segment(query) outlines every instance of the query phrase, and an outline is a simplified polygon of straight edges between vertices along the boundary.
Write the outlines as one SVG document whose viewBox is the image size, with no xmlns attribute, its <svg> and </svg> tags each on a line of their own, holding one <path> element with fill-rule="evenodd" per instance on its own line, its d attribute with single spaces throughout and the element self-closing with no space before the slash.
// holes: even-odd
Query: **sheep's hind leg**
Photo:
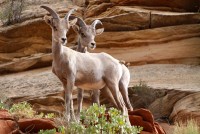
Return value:
<svg viewBox="0 0 200 134">
<path fill-rule="evenodd" d="M 94 104 L 95 103 L 99 105 L 100 105 L 99 96 L 100 98 L 100 91 L 98 90 L 93 90 L 92 93 L 92 103 Z"/>
<path fill-rule="evenodd" d="M 130 100 L 128 96 L 128 86 L 125 86 L 121 81 L 119 85 L 120 91 L 121 93 L 127 108 L 132 111 L 133 109 L 132 104 L 131 106 Z"/>
<path fill-rule="evenodd" d="M 109 84 L 107 85 L 109 89 L 110 89 L 117 104 L 119 109 L 122 111 L 122 115 L 126 116 L 126 121 L 128 124 L 129 125 L 130 125 L 129 116 L 128 115 L 128 111 L 125 105 L 124 101 L 120 92 L 119 91 L 118 84 Z"/>
<path fill-rule="evenodd" d="M 111 102 L 112 105 L 116 108 L 118 108 L 118 106 L 114 98 L 112 93 L 108 87 L 106 85 L 105 87 L 101 89 L 101 93 L 102 93 L 104 97 L 106 97 L 109 102 Z"/>
</svg>

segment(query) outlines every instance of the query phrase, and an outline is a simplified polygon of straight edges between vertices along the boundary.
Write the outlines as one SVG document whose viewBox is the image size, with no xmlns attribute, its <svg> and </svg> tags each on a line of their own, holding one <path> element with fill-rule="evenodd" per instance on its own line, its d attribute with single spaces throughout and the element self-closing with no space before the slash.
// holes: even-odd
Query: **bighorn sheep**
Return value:
<svg viewBox="0 0 200 134">
<path fill-rule="evenodd" d="M 96 22 L 98 21 L 94 21 L 90 26 L 85 24 L 85 22 L 80 18 L 75 16 L 71 16 L 70 15 L 69 20 L 77 18 L 77 25 L 73 27 L 74 31 L 79 35 L 77 43 L 78 44 L 76 48 L 74 48 L 75 50 L 79 52 L 86 53 L 89 46 L 86 45 L 90 44 L 87 42 L 92 42 L 90 48 L 92 47 L 94 49 L 96 47 L 94 39 L 96 35 L 100 35 L 104 30 L 104 28 L 98 29 L 96 29 L 96 33 L 94 35 L 94 29 L 92 28 L 95 28 L 97 23 Z M 82 108 L 83 94 L 84 90 L 78 88 L 78 95 L 77 99 L 78 105 L 77 116 L 77 118 L 78 120 L 80 116 L 80 112 Z M 106 86 L 102 89 L 101 88 L 101 92 L 105 93 L 104 94 L 111 102 L 115 107 L 118 107 L 112 95 L 112 94 L 109 89 L 108 90 Z M 99 90 L 94 90 L 92 93 L 92 102 L 95 103 L 100 104 L 99 99 Z M 85 32 L 81 32 L 82 30 L 87 31 L 88 31 L 87 36 Z"/>
<path fill-rule="evenodd" d="M 73 19 L 72 21 L 69 21 L 69 17 L 73 10 L 70 10 L 64 19 L 61 19 L 55 11 L 50 8 L 46 6 L 40 6 L 47 10 L 51 14 L 52 18 L 45 16 L 44 19 L 47 24 L 49 24 L 52 29 L 52 49 L 53 61 L 52 66 L 53 72 L 61 81 L 65 90 L 66 112 L 67 121 L 71 120 L 70 119 L 70 106 L 73 111 L 72 98 L 72 90 L 74 86 L 76 86 L 82 89 L 89 90 L 96 90 L 101 89 L 106 86 L 110 89 L 118 106 L 124 115 L 128 116 L 126 117 L 127 123 L 129 123 L 127 108 L 125 106 L 123 99 L 120 95 L 119 88 L 119 81 L 122 75 L 123 75 L 122 71 L 122 67 L 118 60 L 109 55 L 105 53 L 81 53 L 64 46 L 67 42 L 66 38 L 66 34 L 70 26 L 72 26 L 76 23 L 77 19 Z"/>
<path fill-rule="evenodd" d="M 79 37 L 78 38 L 78 44 L 77 51 L 82 52 L 87 52 L 87 48 L 94 49 L 96 48 L 96 44 L 94 40 L 95 36 L 101 34 L 104 30 L 104 28 L 96 29 L 96 26 L 98 23 L 102 25 L 101 21 L 99 20 L 95 20 L 91 25 L 87 25 L 81 18 L 73 16 L 70 16 L 69 19 L 73 19 L 77 18 L 78 19 L 76 25 L 73 25 L 72 27 Z M 123 64 L 122 65 L 122 73 L 123 73 L 119 82 L 119 87 L 126 105 L 128 109 L 133 110 L 130 101 L 128 97 L 128 85 L 130 81 L 130 73 L 127 67 Z M 101 89 L 101 92 L 103 92 L 109 100 L 114 106 L 118 106 L 113 98 L 112 94 L 107 87 L 103 87 L 105 88 Z M 77 114 L 79 117 L 80 112 L 82 108 L 83 90 L 79 89 L 78 92 L 78 109 Z M 93 91 L 93 102 L 99 104 L 99 92 L 100 91 L 97 90 Z"/>
</svg>

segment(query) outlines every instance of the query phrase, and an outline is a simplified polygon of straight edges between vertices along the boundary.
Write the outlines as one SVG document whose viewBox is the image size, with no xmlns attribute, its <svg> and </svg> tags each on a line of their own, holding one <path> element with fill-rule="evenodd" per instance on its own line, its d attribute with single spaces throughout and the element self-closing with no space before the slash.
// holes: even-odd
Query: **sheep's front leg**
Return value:
<svg viewBox="0 0 200 134">
<path fill-rule="evenodd" d="M 70 102 L 70 116 L 72 117 L 70 117 L 72 121 L 76 121 L 76 118 L 74 112 L 73 101 L 73 97 Z"/>
<path fill-rule="evenodd" d="M 80 119 L 80 113 L 82 109 L 82 105 L 83 97 L 84 90 L 83 90 L 79 88 L 78 89 L 78 93 L 77 102 L 78 104 L 77 117 L 78 122 Z"/>
<path fill-rule="evenodd" d="M 69 77 L 67 80 L 67 86 L 65 88 L 65 93 L 66 97 L 65 95 L 66 107 L 66 115 L 67 121 L 68 123 L 71 119 L 70 113 L 73 113 L 72 111 L 74 111 L 73 107 L 72 92 L 74 85 L 74 78 L 73 77 Z M 71 112 L 70 111 L 71 109 Z"/>
</svg>

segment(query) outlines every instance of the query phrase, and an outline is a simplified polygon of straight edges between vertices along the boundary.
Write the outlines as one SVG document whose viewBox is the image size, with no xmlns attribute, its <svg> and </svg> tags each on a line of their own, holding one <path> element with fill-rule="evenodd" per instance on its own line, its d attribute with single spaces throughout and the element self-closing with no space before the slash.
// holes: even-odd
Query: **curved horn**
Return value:
<svg viewBox="0 0 200 134">
<path fill-rule="evenodd" d="M 40 6 L 40 7 L 45 9 L 50 13 L 53 18 L 58 19 L 59 19 L 59 17 L 57 13 L 52 9 L 50 7 L 44 6 Z"/>
<path fill-rule="evenodd" d="M 103 25 L 101 21 L 99 20 L 95 20 L 91 25 L 95 30 L 96 25 L 99 24 Z"/>
<path fill-rule="evenodd" d="M 70 20 L 77 18 L 78 20 L 77 21 L 77 25 L 80 27 L 85 27 L 86 25 L 86 23 L 80 18 L 72 15 L 72 16 L 69 17 L 69 21 Z"/>
<path fill-rule="evenodd" d="M 65 18 L 68 22 L 70 15 L 77 9 L 72 9 L 65 15 Z"/>
</svg>

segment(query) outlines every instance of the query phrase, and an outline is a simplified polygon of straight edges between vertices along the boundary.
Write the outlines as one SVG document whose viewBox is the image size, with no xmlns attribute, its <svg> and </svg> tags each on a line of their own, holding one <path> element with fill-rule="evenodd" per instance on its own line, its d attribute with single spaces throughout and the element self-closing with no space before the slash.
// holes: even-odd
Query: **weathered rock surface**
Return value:
<svg viewBox="0 0 200 134">
<path fill-rule="evenodd" d="M 167 63 L 196 64 L 196 65 L 200 64 L 200 44 L 199 46 L 200 38 L 200 24 L 194 24 L 192 25 L 175 26 L 169 27 L 152 29 L 137 31 L 115 32 L 106 32 L 99 36 L 97 36 L 96 40 L 98 47 L 94 52 L 100 52 L 104 51 L 114 56 L 115 58 L 124 60 L 128 62 L 132 63 L 132 65 L 155 63 Z M 51 42 L 49 37 L 44 37 L 49 35 L 36 35 L 41 36 L 42 40 L 35 40 L 38 42 L 31 46 L 26 46 L 26 44 L 31 39 L 23 37 L 26 38 L 20 42 L 22 43 L 20 45 L 19 37 L 20 32 L 15 35 L 19 35 L 16 38 L 11 40 L 11 44 L 7 41 L 1 41 L 0 46 L 2 52 L 9 52 L 0 54 L 2 64 L 0 66 L 0 73 L 14 72 L 51 65 L 52 58 L 50 53 L 51 51 Z M 17 45 L 19 46 L 12 46 L 14 42 L 18 42 Z M 11 31 L 9 32 L 13 32 L 14 36 L 16 32 Z M 26 42 L 24 46 L 22 42 Z"/>
<path fill-rule="evenodd" d="M 197 11 L 200 3 L 199 2 L 198 0 L 175 0 L 171 1 L 159 0 L 110 0 L 110 2 L 111 2 L 122 5 L 128 5 L 128 6 L 132 5 L 153 6 L 158 7 L 156 6 L 161 7 L 167 7 L 183 9 L 187 11 Z"/>
<path fill-rule="evenodd" d="M 96 49 L 95 52 L 100 52 L 104 51 L 112 55 L 116 58 L 125 60 L 125 61 L 133 63 L 134 65 L 138 64 L 155 63 L 170 63 L 193 64 L 199 64 L 200 60 L 199 59 L 200 55 L 199 50 L 200 52 L 200 47 L 199 43 L 200 39 L 199 37 L 200 25 L 183 25 L 185 26 L 180 26 L 151 29 L 149 30 L 144 30 L 132 32 L 106 32 L 99 36 L 97 36 L 96 40 L 100 49 Z M 186 32 L 187 30 L 192 32 Z"/>
<path fill-rule="evenodd" d="M 97 14 L 94 10 L 89 8 L 85 11 L 86 22 L 90 22 L 94 20 L 95 19 L 99 19 L 102 21 L 106 31 L 128 31 L 145 29 L 152 28 L 168 26 L 180 25 L 187 24 L 196 24 L 200 22 L 200 14 L 198 13 L 188 13 L 186 12 L 182 13 L 165 11 L 151 10 L 144 9 L 137 7 L 118 6 L 114 6 L 110 7 L 105 10 L 104 7 L 100 7 L 98 4 L 98 8 L 102 8 L 104 9 L 99 9 Z M 94 8 L 95 11 L 97 9 L 95 8 Z M 96 7 L 95 4 L 94 7 Z"/>
</svg>

